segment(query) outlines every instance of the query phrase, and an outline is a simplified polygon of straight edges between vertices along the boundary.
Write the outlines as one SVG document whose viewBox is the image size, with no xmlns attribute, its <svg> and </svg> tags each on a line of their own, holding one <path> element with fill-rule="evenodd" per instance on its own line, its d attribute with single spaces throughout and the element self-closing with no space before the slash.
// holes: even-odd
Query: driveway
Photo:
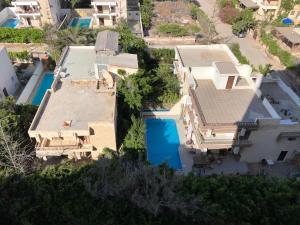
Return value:
<svg viewBox="0 0 300 225">
<path fill-rule="evenodd" d="M 201 8 L 211 19 L 214 23 L 217 31 L 219 35 L 223 40 L 224 43 L 239 43 L 242 54 L 247 57 L 250 62 L 253 66 L 257 68 L 261 65 L 269 64 L 273 65 L 273 69 L 282 69 L 282 66 L 277 62 L 269 58 L 266 54 L 264 50 L 253 38 L 248 36 L 244 38 L 238 38 L 232 34 L 232 30 L 230 25 L 224 23 L 220 20 L 218 16 L 216 0 L 198 0 L 201 6 Z"/>
</svg>

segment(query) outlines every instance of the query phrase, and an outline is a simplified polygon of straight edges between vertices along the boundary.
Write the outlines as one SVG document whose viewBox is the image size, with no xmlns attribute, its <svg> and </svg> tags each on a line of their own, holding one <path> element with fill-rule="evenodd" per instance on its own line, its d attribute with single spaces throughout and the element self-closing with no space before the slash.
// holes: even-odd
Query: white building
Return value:
<svg viewBox="0 0 300 225">
<path fill-rule="evenodd" d="M 40 0 L 42 1 L 34 0 L 13 0 L 11 3 L 14 7 L 16 15 L 20 20 L 20 26 L 27 26 L 40 27 L 46 24 L 50 24 L 55 25 L 59 23 L 60 21 L 60 8 L 61 10 L 60 1 L 58 0 Z"/>
<path fill-rule="evenodd" d="M 259 162 L 264 159 L 275 162 L 290 160 L 299 155 L 300 149 L 300 98 L 277 77 L 269 77 L 263 78 L 262 75 L 253 73 L 250 65 L 241 65 L 226 45 L 209 45 L 205 46 L 177 46 L 175 50 L 175 70 L 181 82 L 182 92 L 186 100 L 183 109 L 183 117 L 186 124 L 186 136 L 200 151 L 215 154 L 222 152 L 230 152 L 242 161 L 249 162 Z"/>
<path fill-rule="evenodd" d="M 12 64 L 8 56 L 8 54 L 6 48 L 2 46 L 0 46 L 0 94 L 0 100 L 10 95 L 14 95 L 16 91 L 19 86 L 19 82 Z"/>
</svg>

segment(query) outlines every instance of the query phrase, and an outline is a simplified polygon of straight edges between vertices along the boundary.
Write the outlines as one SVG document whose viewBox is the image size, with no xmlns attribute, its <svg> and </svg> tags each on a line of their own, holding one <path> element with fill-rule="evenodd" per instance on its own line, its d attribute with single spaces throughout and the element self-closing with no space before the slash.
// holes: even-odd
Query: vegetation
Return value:
<svg viewBox="0 0 300 225">
<path fill-rule="evenodd" d="M 221 9 L 229 5 L 231 5 L 235 8 L 237 6 L 238 2 L 238 0 L 218 0 L 217 2 L 220 9 Z"/>
<path fill-rule="evenodd" d="M 175 50 L 173 49 L 159 48 L 161 49 L 151 49 L 150 52 L 151 57 L 155 59 L 158 63 L 171 64 L 173 64 L 173 62 L 175 58 Z"/>
<path fill-rule="evenodd" d="M 265 76 L 270 72 L 272 65 L 270 64 L 265 64 L 267 65 L 262 66 L 264 65 L 260 65 L 259 68 L 259 72 L 264 76 Z"/>
<path fill-rule="evenodd" d="M 145 159 L 146 157 L 146 152 L 145 137 L 146 129 L 145 124 L 143 119 L 137 118 L 133 115 L 132 114 L 131 119 L 132 124 L 125 137 L 124 142 L 124 146 L 123 150 L 128 153 L 135 158 L 140 158 Z"/>
<path fill-rule="evenodd" d="M 219 16 L 221 20 L 223 23 L 232 24 L 236 21 L 240 14 L 240 11 L 236 8 L 230 3 L 227 3 L 225 6 L 220 9 Z"/>
<path fill-rule="evenodd" d="M 249 66 L 249 60 L 243 55 L 242 54 L 240 50 L 240 47 L 238 43 L 235 43 L 231 45 L 230 48 L 232 52 L 242 65 L 243 64 L 248 64 Z"/>
<path fill-rule="evenodd" d="M 15 43 L 41 43 L 45 40 L 43 40 L 44 36 L 44 32 L 43 31 L 39 29 L 29 28 L 16 29 L 10 28 L 6 28 L 2 27 L 4 28 L 0 28 L 0 42 Z"/>
<path fill-rule="evenodd" d="M 1 101 L 0 102 L 0 163 L 0 167 L 8 169 L 12 169 L 18 172 L 26 172 L 27 169 L 29 169 L 29 164 L 28 159 L 31 159 L 31 154 L 34 143 L 31 142 L 29 137 L 27 133 L 36 111 L 36 107 L 31 105 L 17 105 L 12 97 L 8 97 Z"/>
<path fill-rule="evenodd" d="M 189 31 L 187 27 L 176 23 L 163 23 L 159 25 L 158 24 L 157 31 L 158 33 L 162 33 L 173 37 L 178 37 L 187 36 L 189 35 Z"/>
<path fill-rule="evenodd" d="M 281 5 L 281 10 L 286 11 L 284 12 L 288 12 L 291 11 L 296 4 L 300 4 L 300 0 L 282 0 Z"/>
<path fill-rule="evenodd" d="M 243 10 L 243 11 L 235 20 L 232 25 L 232 30 L 233 34 L 237 35 L 239 34 L 255 28 L 257 24 L 254 18 L 253 11 L 249 9 L 245 9 L 247 10 Z"/>
<path fill-rule="evenodd" d="M 157 168 L 152 168 L 141 163 L 133 163 L 117 156 L 111 160 L 103 158 L 93 163 L 80 162 L 76 163 L 67 163 L 57 166 L 49 166 L 45 169 L 26 176 L 14 175 L 6 177 L 2 175 L 0 179 L 0 204 L 1 224 L 53 224 L 57 225 L 64 224 L 124 224 L 139 225 L 143 224 L 154 225 L 171 224 L 178 225 L 187 224 L 191 225 L 200 224 L 207 225 L 216 224 L 220 225 L 239 224 L 262 224 L 266 225 L 289 224 L 300 224 L 298 213 L 300 209 L 300 182 L 296 180 L 274 179 L 256 176 L 220 176 L 214 177 L 178 176 L 171 171 L 163 167 Z"/>
<path fill-rule="evenodd" d="M 141 15 L 142 24 L 144 29 L 149 29 L 151 26 L 151 21 L 153 14 L 153 4 L 152 0 L 141 0 L 141 5 L 140 9 Z"/>
<path fill-rule="evenodd" d="M 266 45 L 270 54 L 271 54 L 278 57 L 283 65 L 284 65 L 288 68 L 292 68 L 295 67 L 296 63 L 296 61 L 294 57 L 287 51 L 286 51 L 281 48 L 280 47 L 277 42 L 274 38 L 272 34 L 268 33 L 267 33 L 263 30 L 261 30 L 261 39 L 262 43 Z"/>
<path fill-rule="evenodd" d="M 9 58 L 13 61 L 19 60 L 22 61 L 27 61 L 31 59 L 32 57 L 32 56 L 29 52 L 25 50 L 26 51 L 16 52 L 8 52 L 9 56 Z"/>
</svg>

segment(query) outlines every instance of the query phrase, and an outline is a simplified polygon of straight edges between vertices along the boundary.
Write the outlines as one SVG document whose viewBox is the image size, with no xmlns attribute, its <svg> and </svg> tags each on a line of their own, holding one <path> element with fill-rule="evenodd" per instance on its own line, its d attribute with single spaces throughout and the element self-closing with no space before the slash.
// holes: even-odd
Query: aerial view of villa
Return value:
<svg viewBox="0 0 300 225">
<path fill-rule="evenodd" d="M 148 225 L 300 225 L 300 118 L 300 0 L 89 0 L 0 0 L 0 225 L 60 225 L 64 224 Z"/>
</svg>

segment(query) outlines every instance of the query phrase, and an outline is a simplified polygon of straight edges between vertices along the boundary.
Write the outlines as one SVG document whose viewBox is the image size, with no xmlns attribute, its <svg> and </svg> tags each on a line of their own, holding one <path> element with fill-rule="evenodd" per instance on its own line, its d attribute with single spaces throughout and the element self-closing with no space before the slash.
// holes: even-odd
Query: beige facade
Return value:
<svg viewBox="0 0 300 225">
<path fill-rule="evenodd" d="M 94 10 L 93 15 L 95 23 L 96 21 L 97 26 L 113 26 L 122 18 L 126 19 L 127 17 L 127 1 L 121 0 L 107 0 L 109 1 L 103 0 L 91 0 L 91 4 Z"/>
<path fill-rule="evenodd" d="M 274 161 L 272 162 L 290 160 L 300 151 L 300 127 L 299 123 L 300 117 L 300 98 L 277 77 L 262 78 L 260 74 L 253 73 L 250 66 L 240 64 L 226 45 L 211 45 L 209 46 L 177 46 L 175 52 L 175 71 L 181 82 L 182 92 L 186 100 L 183 106 L 183 116 L 186 126 L 186 137 L 189 143 L 194 143 L 194 147 L 203 152 L 214 153 L 221 152 L 230 152 L 241 161 L 250 162 L 259 162 L 264 159 Z"/>
<path fill-rule="evenodd" d="M 124 69 L 128 75 L 137 71 L 137 56 L 130 54 L 124 54 L 114 51 L 118 49 L 118 34 L 115 32 L 105 31 L 100 33 L 95 46 L 71 46 L 65 49 L 55 70 L 55 79 L 50 90 L 47 91 L 41 103 L 28 132 L 31 138 L 35 139 L 37 143 L 36 148 L 36 156 L 45 159 L 49 156 L 58 156 L 65 155 L 71 158 L 91 157 L 96 160 L 104 148 L 117 149 L 116 142 L 117 117 L 116 94 L 116 80 L 119 76 L 114 72 L 120 69 Z M 112 38 L 114 38 L 114 42 L 112 44 Z"/>
<path fill-rule="evenodd" d="M 20 26 L 23 27 L 31 26 L 36 27 L 41 27 L 46 24 L 58 25 L 60 21 L 60 1 L 58 0 L 45 0 L 41 1 L 35 0 L 15 0 L 17 1 L 12 1 L 12 5 L 14 6 L 16 15 L 20 20 Z"/>
<path fill-rule="evenodd" d="M 256 18 L 259 20 L 273 19 L 277 17 L 280 9 L 281 3 L 282 0 L 251 0 L 258 5 L 258 9 L 256 12 Z"/>
</svg>

